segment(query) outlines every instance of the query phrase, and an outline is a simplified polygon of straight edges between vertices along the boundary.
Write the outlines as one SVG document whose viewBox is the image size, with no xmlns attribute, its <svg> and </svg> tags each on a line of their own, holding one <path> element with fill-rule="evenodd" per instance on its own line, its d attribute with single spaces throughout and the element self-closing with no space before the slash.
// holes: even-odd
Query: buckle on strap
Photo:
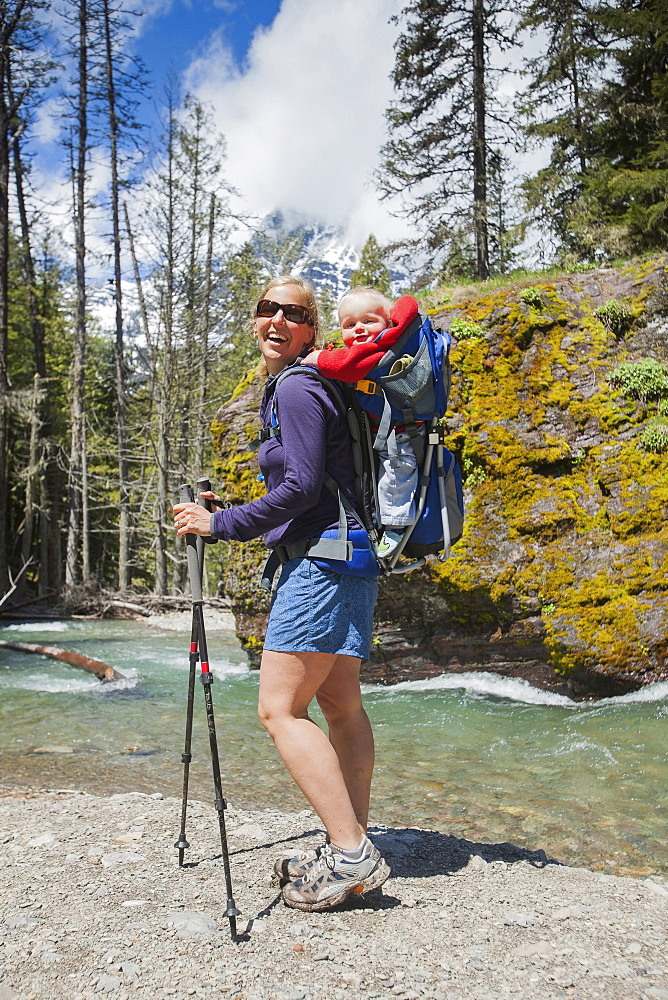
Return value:
<svg viewBox="0 0 668 1000">
<path fill-rule="evenodd" d="M 382 388 L 375 382 L 371 380 L 366 380 L 362 379 L 355 383 L 354 388 L 367 394 L 372 395 L 378 394 L 380 395 L 384 395 Z"/>
</svg>

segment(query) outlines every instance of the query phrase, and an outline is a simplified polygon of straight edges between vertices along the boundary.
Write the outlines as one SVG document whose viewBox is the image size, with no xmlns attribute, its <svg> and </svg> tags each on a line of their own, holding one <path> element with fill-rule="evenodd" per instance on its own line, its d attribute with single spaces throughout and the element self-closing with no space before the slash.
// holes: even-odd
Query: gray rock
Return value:
<svg viewBox="0 0 668 1000">
<path fill-rule="evenodd" d="M 230 835 L 238 839 L 248 841 L 248 840 L 260 842 L 268 839 L 267 833 L 259 824 L 244 823 L 230 831 Z"/>
<path fill-rule="evenodd" d="M 513 926 L 528 927 L 534 925 L 537 921 L 534 915 L 510 911 L 508 911 L 504 917 L 503 923 L 507 926 Z"/>
<path fill-rule="evenodd" d="M 0 1000 L 17 1000 L 17 995 L 8 987 L 0 984 Z"/>
<path fill-rule="evenodd" d="M 124 865 L 135 864 L 144 860 L 143 856 L 139 854 L 127 851 L 120 851 L 118 852 L 112 852 L 107 854 L 103 854 L 101 858 L 101 863 L 103 867 L 108 868 L 118 865 Z"/>
<path fill-rule="evenodd" d="M 511 955 L 518 957 L 527 957 L 535 955 L 549 956 L 555 954 L 555 948 L 547 941 L 539 941 L 532 943 L 525 944 L 511 950 Z"/>
<path fill-rule="evenodd" d="M 45 832 L 35 837 L 28 841 L 27 847 L 40 847 L 49 845 L 54 843 L 59 839 L 56 833 L 52 831 L 45 831 Z"/>
<path fill-rule="evenodd" d="M 668 887 L 662 884 L 656 882 L 650 879 L 649 879 L 644 882 L 645 886 L 659 895 L 666 897 L 668 897 Z"/>
<path fill-rule="evenodd" d="M 40 959 L 43 965 L 49 966 L 61 962 L 66 956 L 58 952 L 46 950 L 40 954 Z"/>
<path fill-rule="evenodd" d="M 105 974 L 100 977 L 97 982 L 97 992 L 109 993 L 114 991 L 122 986 L 122 978 L 108 974 Z"/>
<path fill-rule="evenodd" d="M 133 981 L 139 976 L 141 971 L 139 965 L 132 962 L 126 961 L 121 964 L 121 970 L 124 976 L 132 981 Z"/>
<path fill-rule="evenodd" d="M 16 929 L 21 928 L 27 928 L 32 927 L 39 923 L 39 918 L 25 914 L 20 914 L 16 915 L 11 915 L 5 919 L 8 927 Z"/>
<path fill-rule="evenodd" d="M 218 932 L 218 925 L 212 917 L 205 913 L 192 911 L 180 911 L 167 914 L 167 923 L 175 929 L 178 936 L 186 938 L 207 937 Z"/>
</svg>

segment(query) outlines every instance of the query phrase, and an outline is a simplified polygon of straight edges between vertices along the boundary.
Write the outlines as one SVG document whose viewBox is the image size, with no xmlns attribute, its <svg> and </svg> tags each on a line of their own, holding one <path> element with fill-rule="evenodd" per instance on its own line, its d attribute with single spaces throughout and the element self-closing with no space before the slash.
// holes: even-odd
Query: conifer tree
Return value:
<svg viewBox="0 0 668 1000">
<path fill-rule="evenodd" d="M 8 442 L 11 381 L 8 364 L 9 251 L 10 218 L 9 187 L 11 149 L 16 135 L 16 118 L 34 90 L 44 78 L 39 50 L 43 36 L 43 28 L 39 20 L 39 13 L 48 5 L 37 0 L 14 0 L 14 2 L 0 4 L 0 590 L 4 589 L 7 577 L 8 473 Z M 12 89 L 12 76 L 21 75 L 21 86 Z"/>
<path fill-rule="evenodd" d="M 374 235 L 370 234 L 362 250 L 358 269 L 351 274 L 351 285 L 361 285 L 376 288 L 384 294 L 389 295 L 391 283 L 390 275 L 383 258 L 383 252 Z"/>
<path fill-rule="evenodd" d="M 557 241 L 559 256 L 581 258 L 584 254 L 584 245 L 573 225 L 573 207 L 580 197 L 596 156 L 594 129 L 600 110 L 601 75 L 608 59 L 609 34 L 604 29 L 597 0 L 531 0 L 523 13 L 519 28 L 545 40 L 544 51 L 527 63 L 526 72 L 531 79 L 517 102 L 529 144 L 550 148 L 550 163 L 523 184 L 527 207 L 543 234 L 550 229 Z"/>
<path fill-rule="evenodd" d="M 127 371 L 122 290 L 120 197 L 123 180 L 123 148 L 138 129 L 135 113 L 136 102 L 135 94 L 141 87 L 145 76 L 142 64 L 136 59 L 127 60 L 122 53 L 122 42 L 131 28 L 124 12 L 113 0 L 102 0 L 100 15 L 104 41 L 103 52 L 103 88 L 109 150 L 109 160 L 111 177 L 110 198 L 113 250 L 115 322 L 115 342 L 116 430 L 118 453 L 119 528 L 118 567 L 118 587 L 121 592 L 127 590 L 130 580 L 130 549 L 131 535 L 127 408 Z"/>
<path fill-rule="evenodd" d="M 502 110 L 492 95 L 489 51 L 492 45 L 502 49 L 512 44 L 506 25 L 509 2 L 502 0 L 411 0 L 396 20 L 403 27 L 395 46 L 396 56 L 392 77 L 398 97 L 386 113 L 391 136 L 381 150 L 382 164 L 377 176 L 381 197 L 399 197 L 404 204 L 401 213 L 415 225 L 416 236 L 423 235 L 429 248 L 447 259 L 452 249 L 462 247 L 462 235 L 467 241 L 471 272 L 483 279 L 489 275 L 487 202 L 487 156 L 490 142 L 496 142 L 495 124 L 502 116 Z"/>
<path fill-rule="evenodd" d="M 600 93 L 600 112 L 591 137 L 596 151 L 595 168 L 586 176 L 581 197 L 574 207 L 574 227 L 589 256 L 602 253 L 609 258 L 641 252 L 664 250 L 668 239 L 668 24 L 665 0 L 634 0 L 630 3 L 607 8 L 605 15 L 606 30 L 617 40 L 612 49 L 613 62 Z"/>
</svg>

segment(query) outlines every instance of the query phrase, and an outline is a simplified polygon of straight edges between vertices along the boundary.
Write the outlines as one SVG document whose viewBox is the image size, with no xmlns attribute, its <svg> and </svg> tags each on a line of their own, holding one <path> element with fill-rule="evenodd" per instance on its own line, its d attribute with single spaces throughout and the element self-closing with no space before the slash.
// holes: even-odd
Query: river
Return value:
<svg viewBox="0 0 668 1000">
<path fill-rule="evenodd" d="M 365 701 L 376 735 L 377 766 L 374 778 L 372 816 L 377 823 L 431 828 L 482 843 L 509 841 L 568 863 L 621 874 L 668 873 L 668 826 L 666 822 L 668 683 L 654 684 L 632 694 L 593 703 L 575 703 L 561 695 L 537 690 L 522 681 L 473 672 L 402 684 L 391 688 L 365 687 Z M 14 624 L 0 628 L 0 639 L 59 645 L 108 662 L 126 676 L 111 685 L 54 660 L 0 649 L 0 785 L 82 789 L 101 794 L 125 791 L 145 791 L 180 796 L 189 635 L 153 629 L 137 622 L 55 621 Z M 210 632 L 209 653 L 216 680 L 213 689 L 224 789 L 232 805 L 294 810 L 304 808 L 255 712 L 259 674 L 247 669 L 246 659 L 233 634 Z M 209 802 L 212 798 L 202 687 L 198 683 L 190 793 Z"/>
</svg>

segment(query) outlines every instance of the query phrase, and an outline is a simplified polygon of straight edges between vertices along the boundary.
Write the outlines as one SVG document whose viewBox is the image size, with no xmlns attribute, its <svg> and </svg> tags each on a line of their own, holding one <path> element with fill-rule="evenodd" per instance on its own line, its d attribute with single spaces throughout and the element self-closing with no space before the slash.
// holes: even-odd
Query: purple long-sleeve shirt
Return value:
<svg viewBox="0 0 668 1000">
<path fill-rule="evenodd" d="M 218 538 L 245 541 L 264 535 L 266 545 L 271 548 L 279 544 L 291 544 L 319 536 L 325 529 L 337 526 L 339 513 L 338 500 L 323 483 L 326 471 L 354 504 L 355 478 L 350 435 L 345 421 L 321 383 L 302 367 L 299 373 L 292 374 L 281 382 L 277 399 L 277 411 L 281 439 L 272 438 L 262 444 L 259 451 L 259 462 L 267 488 L 266 495 L 243 505 L 215 511 L 212 518 L 213 535 Z M 270 424 L 270 411 L 276 378 L 269 377 L 261 405 L 260 415 L 263 427 Z M 349 526 L 356 527 L 355 522 L 349 520 Z"/>
</svg>

